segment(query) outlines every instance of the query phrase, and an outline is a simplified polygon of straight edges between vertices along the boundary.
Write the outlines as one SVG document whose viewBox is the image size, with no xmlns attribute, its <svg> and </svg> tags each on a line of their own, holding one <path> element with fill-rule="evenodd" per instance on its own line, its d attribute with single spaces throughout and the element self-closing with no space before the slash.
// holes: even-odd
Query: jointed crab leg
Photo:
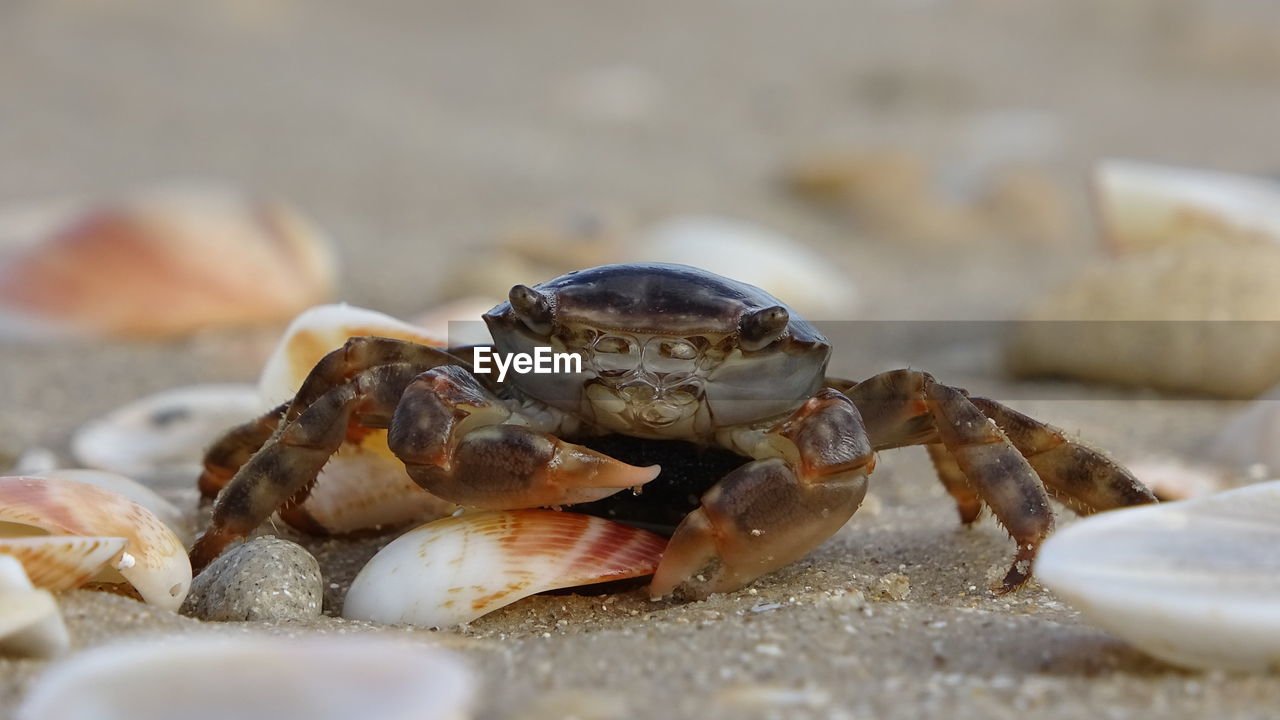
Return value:
<svg viewBox="0 0 1280 720">
<path fill-rule="evenodd" d="M 868 474 L 874 465 L 874 457 L 855 406 L 836 390 L 823 389 L 791 416 L 771 427 L 738 430 L 721 441 L 756 459 L 728 474 L 701 498 L 701 506 L 685 518 L 674 534 L 649 588 L 655 598 L 677 590 L 685 596 L 702 597 L 710 593 L 732 591 L 803 556 L 836 532 L 853 514 L 865 495 Z"/>
<path fill-rule="evenodd" d="M 388 445 L 408 464 L 411 477 L 448 500 L 485 507 L 526 507 L 593 500 L 654 478 L 658 468 L 636 468 L 523 427 L 497 423 L 523 423 L 450 356 L 438 350 L 380 338 L 355 338 L 317 364 L 268 441 L 240 468 L 215 501 L 211 525 L 191 551 L 193 567 L 202 568 L 228 544 L 251 531 L 286 502 L 299 503 L 323 466 L 345 440 L 350 423 L 369 428 L 389 428 Z M 447 461 L 443 471 L 428 467 L 437 460 Z M 401 414 L 396 407 L 403 402 L 411 409 Z M 361 369 L 360 362 L 379 363 Z"/>
<path fill-rule="evenodd" d="M 866 417 L 876 418 L 867 428 L 874 448 L 879 449 L 915 444 L 927 444 L 941 481 L 956 501 L 963 522 L 973 522 L 980 509 L 979 498 L 986 503 L 1018 544 L 1016 560 L 1003 582 L 1002 591 L 1013 590 L 1029 578 L 1030 564 L 1041 541 L 1051 531 L 1053 522 L 1045 492 L 1063 500 L 1078 513 L 1155 502 L 1154 496 L 1125 469 L 1096 452 L 1065 438 L 1061 431 L 985 398 L 968 398 L 963 391 L 937 383 L 929 374 L 911 370 L 897 370 L 872 377 L 845 390 Z"/>
<path fill-rule="evenodd" d="M 214 498 L 239 470 L 274 434 L 289 406 L 286 402 L 254 419 L 233 428 L 222 436 L 205 454 L 203 461 L 204 469 L 198 481 L 198 488 L 204 498 Z"/>
</svg>

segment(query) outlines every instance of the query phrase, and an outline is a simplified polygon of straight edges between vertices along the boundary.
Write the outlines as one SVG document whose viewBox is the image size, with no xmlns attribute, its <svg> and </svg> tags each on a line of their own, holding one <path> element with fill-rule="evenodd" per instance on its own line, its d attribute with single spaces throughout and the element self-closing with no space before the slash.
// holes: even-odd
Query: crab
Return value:
<svg viewBox="0 0 1280 720">
<path fill-rule="evenodd" d="M 1052 496 L 1080 514 L 1157 501 L 1126 469 L 1047 424 L 911 369 L 893 370 L 856 382 L 826 376 L 832 346 L 822 334 L 782 302 L 758 288 L 696 268 L 669 264 L 621 264 L 575 271 L 533 287 L 516 284 L 506 301 L 484 315 L 494 346 L 440 348 L 380 337 L 354 337 L 316 364 L 292 401 L 228 433 L 208 452 L 202 486 L 220 487 L 209 527 L 191 550 L 193 566 L 200 568 L 279 509 L 300 502 L 330 456 L 358 428 L 387 428 L 388 445 L 418 485 L 441 498 L 469 508 L 593 507 L 627 488 L 639 488 L 659 476 L 659 465 L 637 466 L 586 445 L 605 437 L 621 437 L 634 445 L 678 441 L 727 450 L 736 462 L 697 493 L 676 524 L 650 584 L 651 595 L 696 598 L 737 589 L 808 554 L 848 522 L 863 500 L 878 451 L 924 444 L 964 524 L 973 523 L 985 504 L 1017 544 L 1013 562 L 995 592 L 1010 592 L 1028 581 L 1037 549 L 1053 529 Z M 545 373 L 514 373 L 503 382 L 474 370 L 479 353 L 536 354 L 539 347 L 578 356 L 582 366 Z M 632 498 L 632 506 L 646 507 L 648 493 Z M 658 514 L 661 492 L 650 502 Z"/>
</svg>

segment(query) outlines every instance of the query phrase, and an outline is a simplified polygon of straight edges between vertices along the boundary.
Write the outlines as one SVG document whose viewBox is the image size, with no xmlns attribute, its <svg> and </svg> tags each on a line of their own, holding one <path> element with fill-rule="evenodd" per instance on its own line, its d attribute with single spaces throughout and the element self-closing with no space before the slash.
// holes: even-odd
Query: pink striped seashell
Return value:
<svg viewBox="0 0 1280 720">
<path fill-rule="evenodd" d="M 74 589 L 100 576 L 105 581 L 111 577 L 111 560 L 121 558 L 128 541 L 120 537 L 59 536 L 44 536 L 0 537 L 0 555 L 12 556 L 22 564 L 33 584 L 37 587 L 53 591 Z"/>
<path fill-rule="evenodd" d="M 666 546 L 666 540 L 648 532 L 595 517 L 548 510 L 480 511 L 429 523 L 404 534 L 375 555 L 355 579 L 346 598 L 343 617 L 393 624 L 405 623 L 427 627 L 444 627 L 463 624 L 534 593 L 653 574 Z"/>
<path fill-rule="evenodd" d="M 192 575 L 185 548 L 175 534 L 150 511 L 119 494 L 90 484 L 58 478 L 40 477 L 0 477 L 0 526 L 7 534 L 78 536 L 92 539 L 123 538 L 127 544 L 107 561 L 107 567 L 116 570 L 101 579 L 106 582 L 128 582 L 146 602 L 168 609 L 177 610 L 189 589 Z M 28 573 L 36 577 L 40 572 L 28 567 Z"/>
<path fill-rule="evenodd" d="M 336 265 L 327 244 L 310 222 L 290 207 L 222 188 L 173 186 L 69 212 L 0 262 L 0 330 L 17 337 L 66 336 L 154 336 L 184 333 L 212 326 L 281 321 L 330 295 Z"/>
</svg>

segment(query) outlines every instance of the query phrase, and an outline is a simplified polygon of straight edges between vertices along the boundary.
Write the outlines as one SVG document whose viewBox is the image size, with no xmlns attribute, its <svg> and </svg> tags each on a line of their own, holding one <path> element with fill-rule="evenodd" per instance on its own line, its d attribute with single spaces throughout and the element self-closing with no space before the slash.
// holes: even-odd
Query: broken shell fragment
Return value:
<svg viewBox="0 0 1280 720">
<path fill-rule="evenodd" d="M 251 419 L 266 408 L 255 387 L 241 384 L 210 384 L 174 388 L 134 401 L 82 426 L 72 438 L 72 452 L 78 461 L 89 467 L 135 476 L 167 471 L 198 474 L 204 450 L 227 429 Z"/>
<path fill-rule="evenodd" d="M 1036 577 L 1090 620 L 1152 655 L 1178 666 L 1258 671 L 1280 667 L 1280 543 L 1280 482 L 1269 482 L 1191 500 L 1101 513 L 1059 530 L 1043 544 L 1035 568 Z"/>
<path fill-rule="evenodd" d="M 166 609 L 177 610 L 188 591 L 192 577 L 190 564 L 182 542 L 155 514 L 118 493 L 85 483 L 53 477 L 20 477 L 0 477 L 0 527 L 10 536 L 72 535 L 88 538 L 123 538 L 128 543 L 107 564 L 95 579 L 104 582 L 124 582 L 132 585 L 144 601 Z M 34 577 L 40 574 L 29 568 L 28 572 Z"/>
<path fill-rule="evenodd" d="M 386 720 L 463 720 L 471 715 L 476 683 L 467 668 L 450 653 L 420 644 L 410 644 L 388 638 L 360 637 L 293 638 L 254 636 L 232 638 L 192 636 L 146 642 L 123 642 L 92 649 L 51 668 L 36 682 L 15 715 L 20 720 L 162 720 L 170 718 L 272 720 L 291 716 L 311 720 L 342 720 L 359 717 Z"/>
<path fill-rule="evenodd" d="M 353 582 L 345 602 L 343 617 L 393 624 L 405 623 L 426 627 L 445 627 L 463 624 L 517 600 L 544 591 L 653 574 L 667 541 L 652 533 L 591 516 L 547 510 L 479 511 L 429 523 L 402 535 L 374 556 Z"/>
<path fill-rule="evenodd" d="M 49 658 L 62 653 L 69 647 L 69 636 L 62 619 L 59 607 L 49 591 L 36 589 L 28 578 L 21 562 L 0 552 L 0 654 L 42 658 Z"/>
<path fill-rule="evenodd" d="M 1114 252 L 1123 253 L 1207 241 L 1217 243 L 1280 242 L 1280 184 L 1263 178 L 1125 160 L 1112 159 L 1099 163 L 1094 173 L 1099 215 L 1105 241 Z"/>
<path fill-rule="evenodd" d="M 0 261 L 0 312 L 7 321 L 0 329 L 9 337 L 67 336 L 153 336 L 184 333 L 211 326 L 281 321 L 330 295 L 336 265 L 327 244 L 310 221 L 286 205 L 219 188 L 172 187 L 73 212 L 57 226 L 22 245 Z"/>
</svg>

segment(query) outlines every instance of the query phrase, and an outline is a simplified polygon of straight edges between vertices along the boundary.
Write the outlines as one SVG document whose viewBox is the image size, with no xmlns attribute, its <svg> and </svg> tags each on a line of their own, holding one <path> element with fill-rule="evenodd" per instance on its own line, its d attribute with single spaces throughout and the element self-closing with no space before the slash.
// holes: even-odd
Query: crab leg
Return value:
<svg viewBox="0 0 1280 720">
<path fill-rule="evenodd" d="M 453 367 L 441 367 L 418 376 L 406 389 L 389 427 L 388 446 L 405 464 L 410 477 L 430 493 L 461 505 L 487 509 L 514 509 L 588 502 L 609 496 L 622 489 L 641 485 L 657 477 L 659 466 L 635 467 L 584 447 L 564 442 L 552 435 L 529 426 L 529 421 L 511 410 L 469 373 Z"/>
<path fill-rule="evenodd" d="M 418 373 L 443 364 L 466 364 L 464 360 L 447 352 L 433 348 L 390 338 L 370 337 L 352 337 L 340 348 L 330 352 L 312 369 L 295 398 L 227 432 L 205 454 L 203 471 L 197 485 L 205 498 L 215 497 L 237 472 L 273 435 L 282 421 L 290 422 L 332 386 L 346 381 L 358 372 L 380 365 L 397 364 L 415 367 Z"/>
<path fill-rule="evenodd" d="M 204 498 L 214 498 L 236 473 L 274 434 L 288 408 L 287 402 L 227 432 L 212 446 L 206 451 L 203 461 L 204 469 L 198 481 L 198 488 Z"/>
<path fill-rule="evenodd" d="M 1096 452 L 1066 439 L 1058 430 L 985 398 L 969 399 L 964 391 L 937 383 L 929 374 L 906 369 L 879 374 L 845 391 L 866 417 L 876 418 L 867 426 L 873 447 L 881 449 L 917 444 L 927 445 L 943 485 L 955 499 L 963 522 L 973 522 L 984 501 L 1018 544 L 1017 556 L 1000 589 L 1006 593 L 1026 582 L 1037 548 L 1054 526 L 1045 491 L 1082 513 L 1153 502 L 1155 497 L 1125 469 Z"/>
<path fill-rule="evenodd" d="M 730 473 L 703 495 L 700 507 L 687 516 L 677 528 L 650 585 L 651 596 L 661 597 L 674 591 L 683 596 L 704 597 L 710 593 L 732 591 L 807 554 L 837 531 L 853 514 L 865 495 L 867 478 L 875 459 L 856 407 L 844 396 L 833 389 L 823 389 L 789 417 L 771 426 L 728 431 L 720 441 L 755 459 Z"/>
</svg>

